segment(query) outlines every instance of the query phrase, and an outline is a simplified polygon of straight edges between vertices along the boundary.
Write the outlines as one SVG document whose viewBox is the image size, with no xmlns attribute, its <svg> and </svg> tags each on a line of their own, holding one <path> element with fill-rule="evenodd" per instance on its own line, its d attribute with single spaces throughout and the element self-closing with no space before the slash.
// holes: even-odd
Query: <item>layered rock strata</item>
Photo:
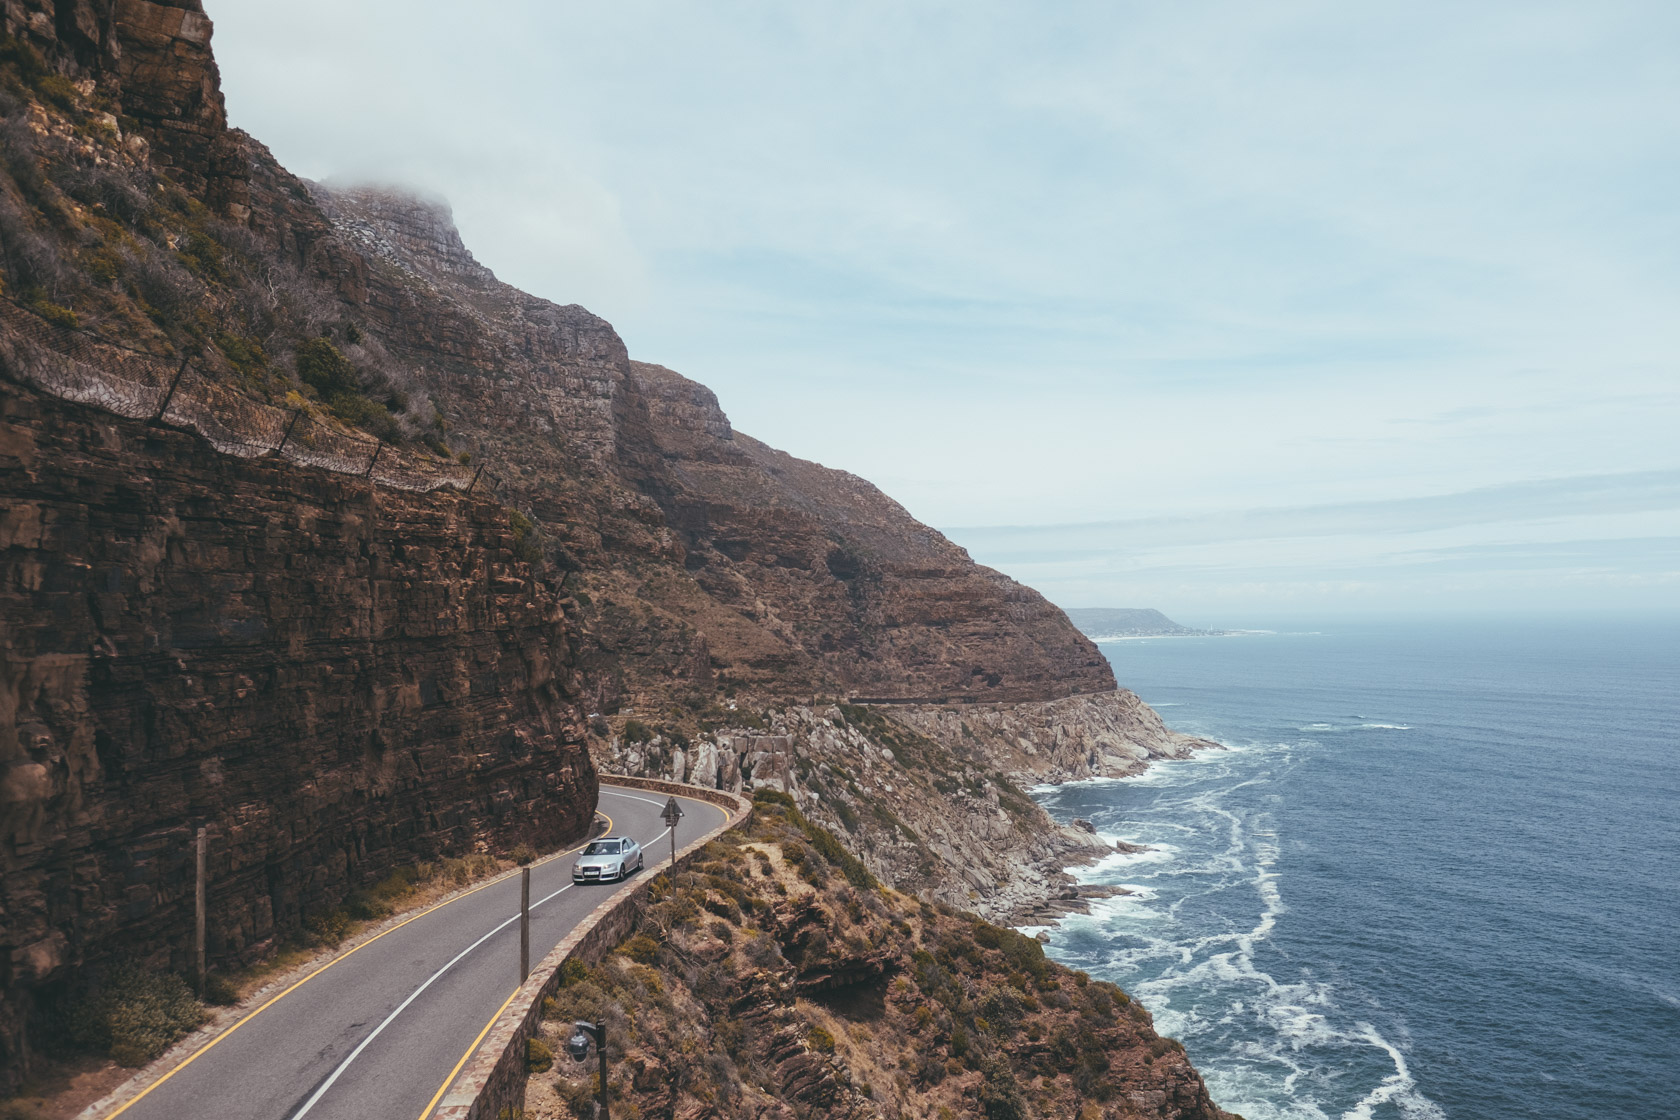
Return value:
<svg viewBox="0 0 1680 1120">
<path fill-rule="evenodd" d="M 191 970 L 195 830 L 208 827 L 208 949 L 212 965 L 248 963 L 318 913 L 397 866 L 487 845 L 557 845 L 587 828 L 597 796 L 569 662 L 574 640 L 556 593 L 515 556 L 506 509 L 482 498 L 382 490 L 353 477 L 216 454 L 199 440 L 40 396 L 0 378 L 0 756 L 0 971 L 0 1071 L 22 1072 L 29 1006 L 83 965 L 124 953 L 158 967 Z"/>
<path fill-rule="evenodd" d="M 1063 869 L 1111 854 L 1116 847 L 1087 828 L 1056 824 L 1023 791 L 1035 783 L 1137 774 L 1151 759 L 1185 758 L 1192 750 L 1218 746 L 1171 730 L 1132 693 L 1123 690 L 1026 705 L 797 705 L 760 712 L 737 711 L 741 722 L 696 734 L 662 733 L 632 743 L 622 727 L 596 739 L 597 764 L 605 772 L 639 774 L 738 792 L 767 788 L 789 793 L 804 812 L 845 839 L 874 874 L 901 889 L 970 909 L 995 920 L 1027 922 L 1082 909 L 1087 893 Z"/>
</svg>

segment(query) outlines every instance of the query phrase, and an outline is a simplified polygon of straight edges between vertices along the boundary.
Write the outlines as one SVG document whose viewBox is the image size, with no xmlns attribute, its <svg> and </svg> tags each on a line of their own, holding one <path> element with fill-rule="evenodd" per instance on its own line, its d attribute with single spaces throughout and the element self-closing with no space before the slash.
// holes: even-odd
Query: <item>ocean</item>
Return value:
<svg viewBox="0 0 1680 1120">
<path fill-rule="evenodd" d="M 1272 634 L 1105 642 L 1117 679 L 1157 708 L 1170 725 L 1230 747 L 1152 766 L 1143 776 L 1034 790 L 1055 818 L 1088 817 L 1105 835 L 1151 848 L 1077 871 L 1080 878 L 1132 890 L 1054 928 L 1047 950 L 1057 960 L 1123 986 L 1153 1011 L 1158 1030 L 1181 1040 L 1217 1102 L 1254 1120 L 1332 1117 L 1576 1120 L 1680 1116 L 1680 620 L 1392 622 L 1278 625 Z"/>
</svg>

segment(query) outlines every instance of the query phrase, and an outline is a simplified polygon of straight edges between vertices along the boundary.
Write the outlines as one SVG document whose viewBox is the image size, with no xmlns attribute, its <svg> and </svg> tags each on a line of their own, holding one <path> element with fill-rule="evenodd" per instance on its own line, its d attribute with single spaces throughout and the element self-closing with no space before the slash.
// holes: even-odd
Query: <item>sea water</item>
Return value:
<svg viewBox="0 0 1680 1120">
<path fill-rule="evenodd" d="M 1154 1013 L 1157 1029 L 1182 1041 L 1217 1102 L 1254 1120 L 1315 1117 L 1589 1120 L 1680 1115 L 1680 624 L 1670 619 L 1281 625 L 1272 634 L 1105 643 L 1118 680 L 1155 705 L 1170 725 L 1228 745 L 1124 780 L 1102 780 L 1034 791 L 1055 818 L 1088 817 L 1104 835 L 1150 847 L 1079 871 L 1080 878 L 1130 889 L 1051 931 L 1050 956 L 1128 989 Z"/>
</svg>

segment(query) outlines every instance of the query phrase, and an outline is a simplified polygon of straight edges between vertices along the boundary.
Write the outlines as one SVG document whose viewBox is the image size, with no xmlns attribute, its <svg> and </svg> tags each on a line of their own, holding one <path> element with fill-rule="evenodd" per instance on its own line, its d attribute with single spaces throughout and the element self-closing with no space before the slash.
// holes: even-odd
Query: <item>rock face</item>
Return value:
<svg viewBox="0 0 1680 1120">
<path fill-rule="evenodd" d="M 725 837 L 651 899 L 639 934 L 558 992 L 544 1036 L 560 1052 L 574 1019 L 606 1017 L 617 1044 L 611 1073 L 614 1096 L 642 1116 L 752 1117 L 770 1120 L 911 1116 L 1078 1117 L 1082 1120 L 1240 1120 L 1218 1108 L 1177 1042 L 1157 1035 L 1149 1014 L 1119 989 L 1053 964 L 1030 937 L 875 887 L 853 867 L 833 863 L 834 841 L 783 805 L 759 800 L 751 835 Z M 523 1115 L 548 1120 L 588 1114 L 589 1069 L 564 1061 L 527 1079 Z"/>
<path fill-rule="evenodd" d="M 660 366 L 637 362 L 604 319 L 512 289 L 470 256 L 443 205 L 388 189 L 332 189 L 298 180 L 254 140 L 226 127 L 207 20 L 196 0 L 2 0 L 0 24 L 41 58 L 10 45 L 0 87 L 0 280 L 24 310 L 193 369 L 228 395 L 334 415 L 421 454 L 482 465 L 493 500 L 374 491 L 355 479 L 212 455 L 200 442 L 6 390 L 0 616 L 7 647 L 0 697 L 0 863 L 7 998 L 0 1024 L 0 1083 L 20 1072 L 19 998 L 125 938 L 159 963 L 180 966 L 189 833 L 213 823 L 212 946 L 218 960 L 242 959 L 392 863 L 471 843 L 553 840 L 580 826 L 594 792 L 581 715 L 609 766 L 719 786 L 783 787 L 887 880 L 1001 917 L 1066 889 L 1059 868 L 1098 850 L 1090 833 L 1053 826 L 1018 783 L 1122 772 L 1189 747 L 1116 683 L 1101 653 L 1039 594 L 983 566 L 861 478 L 793 458 L 735 430 L 710 390 Z M 536 524 L 522 539 L 516 560 L 507 506 Z"/>
<path fill-rule="evenodd" d="M 821 692 L 871 698 L 972 701 L 1035 700 L 1115 688 L 1101 653 L 1037 593 L 973 562 L 965 553 L 860 477 L 793 458 L 734 430 L 712 391 L 664 367 L 630 360 L 612 327 L 578 307 L 558 307 L 502 284 L 467 254 L 441 206 L 385 190 L 332 190 L 313 184 L 310 189 L 342 239 L 371 261 L 361 313 L 375 321 L 387 347 L 409 364 L 475 457 L 510 468 L 504 493 L 535 513 L 602 609 L 591 611 L 591 627 L 611 649 L 615 682 L 628 700 L 655 701 L 687 686 L 706 691 L 714 679 L 780 694 Z M 631 557 L 651 569 L 631 583 L 618 569 Z"/>
<path fill-rule="evenodd" d="M 185 971 L 190 967 L 195 829 L 209 826 L 209 954 L 213 964 L 242 964 L 393 867 L 489 844 L 560 844 L 586 829 L 597 795 L 569 661 L 574 639 L 555 594 L 515 557 L 505 508 L 448 491 L 424 495 L 379 489 L 352 477 L 218 455 L 200 441 L 39 396 L 0 379 L 0 731 L 0 962 L 5 988 L 0 1027 L 0 1069 L 21 1071 L 30 997 L 64 979 L 74 967 L 119 952 Z"/>
<path fill-rule="evenodd" d="M 1168 729 L 1158 714 L 1129 690 L 1012 705 L 987 705 L 969 711 L 926 705 L 907 705 L 893 708 L 893 718 L 938 741 L 964 736 L 977 742 L 993 765 L 1021 784 L 1056 783 L 1099 777 L 1123 777 L 1140 773 L 1150 760 L 1186 758 L 1197 749 L 1221 749 L 1219 744 Z"/>
<path fill-rule="evenodd" d="M 738 720 L 679 743 L 671 733 L 632 743 L 622 733 L 597 742 L 597 767 L 604 772 L 639 774 L 738 792 L 767 789 L 788 793 L 807 816 L 840 835 L 874 874 L 900 890 L 963 907 L 995 920 L 1021 923 L 1044 918 L 1049 900 L 1062 912 L 1082 909 L 1086 894 L 1064 870 L 1115 851 L 1091 830 L 1056 824 L 1021 789 L 1040 782 L 1135 775 L 1152 759 L 1178 758 L 1218 745 L 1173 732 L 1133 694 L 1124 690 L 1035 703 L 984 705 L 794 705 L 761 713 L 737 711 Z"/>
</svg>

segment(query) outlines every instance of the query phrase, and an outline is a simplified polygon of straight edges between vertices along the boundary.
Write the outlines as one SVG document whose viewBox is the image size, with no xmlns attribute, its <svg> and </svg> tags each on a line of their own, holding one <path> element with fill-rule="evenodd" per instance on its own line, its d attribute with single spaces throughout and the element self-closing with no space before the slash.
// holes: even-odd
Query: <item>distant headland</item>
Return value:
<svg viewBox="0 0 1680 1120">
<path fill-rule="evenodd" d="M 1158 610 L 1135 608 L 1069 608 L 1064 612 L 1079 630 L 1092 640 L 1097 641 L 1152 637 L 1185 637 L 1228 636 L 1238 631 L 1197 629 L 1184 626 L 1168 618 Z"/>
</svg>

